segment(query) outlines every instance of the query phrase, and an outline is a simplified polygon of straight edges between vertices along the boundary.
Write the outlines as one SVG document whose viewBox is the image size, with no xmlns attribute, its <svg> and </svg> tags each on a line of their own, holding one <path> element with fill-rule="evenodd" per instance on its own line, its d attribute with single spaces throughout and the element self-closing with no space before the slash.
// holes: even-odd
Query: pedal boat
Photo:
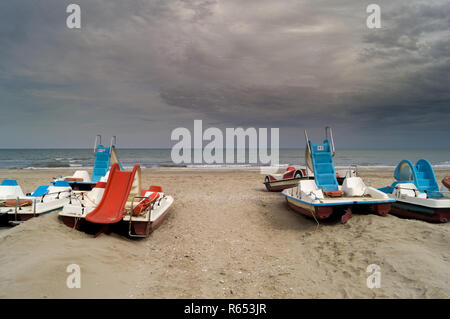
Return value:
<svg viewBox="0 0 450 319">
<path fill-rule="evenodd" d="M 375 188 L 366 186 L 361 178 L 354 176 L 345 178 L 342 185 L 338 185 L 333 158 L 335 153 L 333 137 L 331 128 L 327 127 L 325 131 L 325 139 L 323 143 L 313 144 L 308 138 L 306 130 L 305 131 L 305 136 L 307 144 L 306 159 L 306 163 L 309 170 L 314 172 L 314 180 L 300 180 L 297 186 L 285 190 L 281 193 L 285 198 L 289 207 L 294 211 L 317 220 L 327 219 L 333 215 L 340 215 L 341 223 L 346 223 L 353 213 L 375 213 L 382 216 L 387 214 L 391 208 L 391 204 L 396 201 Z"/>
<path fill-rule="evenodd" d="M 106 182 L 98 182 L 94 188 L 90 191 L 73 191 L 69 201 L 58 214 L 63 223 L 69 227 L 79 230 L 83 230 L 84 222 L 87 214 L 94 210 L 100 202 L 103 196 L 106 185 Z"/>
<path fill-rule="evenodd" d="M 113 163 L 118 163 L 122 170 L 123 169 L 116 153 L 116 136 L 113 136 L 109 147 L 102 145 L 102 139 L 101 135 L 96 135 L 94 151 L 95 157 L 94 166 L 91 178 L 87 170 L 76 170 L 73 175 L 56 178 L 53 181 L 67 181 L 74 191 L 90 191 L 95 188 L 98 182 L 104 181 L 108 178 L 108 174 L 110 167 Z"/>
<path fill-rule="evenodd" d="M 288 206 L 294 211 L 309 217 L 319 220 L 328 219 L 332 214 L 337 214 L 341 216 L 341 222 L 346 223 L 353 213 L 375 213 L 381 216 L 388 214 L 391 209 L 391 204 L 396 201 L 375 188 L 366 186 L 360 177 L 347 177 L 344 181 L 343 185 L 338 187 L 337 191 L 325 191 L 318 187 L 315 180 L 301 180 L 296 187 L 284 190 L 282 194 L 286 199 Z"/>
<path fill-rule="evenodd" d="M 274 174 L 266 175 L 265 179 L 264 184 L 267 190 L 271 192 L 280 192 L 285 189 L 295 187 L 301 179 L 314 179 L 314 174 L 308 171 L 308 169 L 303 167 L 304 168 L 289 166 L 284 173 L 280 174 Z M 350 177 L 357 176 L 358 174 L 356 169 L 349 169 L 336 170 L 336 177 L 339 185 L 341 185 L 346 177 Z"/>
<path fill-rule="evenodd" d="M 392 205 L 391 214 L 404 218 L 415 219 L 431 222 L 440 223 L 445 223 L 450 221 L 450 192 L 444 189 L 440 190 L 431 164 L 426 159 L 421 159 L 414 165 L 408 160 L 404 160 L 399 163 L 394 173 L 395 182 L 390 186 L 379 189 L 386 193 L 391 198 L 397 201 Z"/>
<path fill-rule="evenodd" d="M 96 187 L 90 192 L 74 192 L 70 203 L 65 206 L 59 214 L 60 219 L 69 227 L 81 230 L 95 229 L 95 226 L 102 226 L 95 236 L 98 236 L 101 232 L 105 232 L 108 226 L 114 225 L 121 229 L 125 229 L 129 237 L 146 237 L 153 231 L 160 226 L 167 215 L 174 198 L 163 193 L 161 186 L 150 186 L 148 190 L 141 189 L 141 171 L 139 165 L 136 164 L 132 172 L 121 171 L 119 165 L 116 163 L 112 165 L 108 180 L 109 181 L 97 183 Z M 117 176 L 122 172 L 124 176 Z"/>
<path fill-rule="evenodd" d="M 0 216 L 3 215 L 3 219 L 7 221 L 11 225 L 16 225 L 29 219 L 61 209 L 69 200 L 72 189 L 67 182 L 61 181 L 57 182 L 53 185 L 41 185 L 31 194 L 25 195 L 16 180 L 4 180 L 0 186 Z"/>
<path fill-rule="evenodd" d="M 275 174 L 267 175 L 265 178 L 264 184 L 267 190 L 273 192 L 279 192 L 287 188 L 294 187 L 302 178 L 306 177 L 307 173 L 305 168 L 297 168 L 293 166 L 289 166 L 284 173 L 280 174 Z"/>
</svg>

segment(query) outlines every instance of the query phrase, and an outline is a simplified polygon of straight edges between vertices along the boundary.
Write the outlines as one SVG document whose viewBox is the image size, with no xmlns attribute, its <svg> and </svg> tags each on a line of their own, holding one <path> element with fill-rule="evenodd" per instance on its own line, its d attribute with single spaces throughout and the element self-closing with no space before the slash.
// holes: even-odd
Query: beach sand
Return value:
<svg viewBox="0 0 450 319">
<path fill-rule="evenodd" d="M 145 169 L 143 173 L 144 185 L 162 185 L 165 192 L 176 198 L 167 219 L 148 239 L 132 240 L 116 234 L 103 234 L 96 238 L 69 228 L 60 222 L 56 213 L 32 219 L 14 228 L 1 228 L 0 233 L 0 298 L 240 298 L 450 298 L 450 224 L 432 224 L 420 221 L 401 219 L 394 216 L 356 215 L 345 225 L 335 222 L 322 222 L 318 228 L 316 222 L 290 211 L 280 193 L 267 193 L 263 184 L 263 177 L 258 171 L 240 170 L 225 170 Z M 31 192 L 37 186 L 48 181 L 55 176 L 72 174 L 72 170 L 1 170 L 0 178 L 17 178 L 25 192 Z M 367 185 L 378 187 L 392 183 L 393 170 L 372 170 L 360 171 Z M 66 266 L 77 263 L 81 268 L 81 289 L 68 289 Z M 381 267 L 381 288 L 368 289 L 366 267 L 375 263 Z M 441 170 L 436 172 L 440 181 L 449 171 Z"/>
</svg>

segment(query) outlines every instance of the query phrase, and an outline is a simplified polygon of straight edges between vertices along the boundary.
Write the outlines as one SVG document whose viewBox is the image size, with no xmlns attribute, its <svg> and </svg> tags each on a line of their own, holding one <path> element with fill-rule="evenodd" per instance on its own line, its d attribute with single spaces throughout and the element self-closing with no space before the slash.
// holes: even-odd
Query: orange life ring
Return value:
<svg viewBox="0 0 450 319">
<path fill-rule="evenodd" d="M 150 194 L 149 198 L 146 198 L 140 201 L 138 205 L 133 209 L 133 215 L 136 216 L 140 214 L 141 212 L 146 210 L 150 205 L 150 203 L 155 202 L 160 196 L 160 194 L 155 192 L 155 193 Z"/>
<path fill-rule="evenodd" d="M 337 190 L 335 191 L 326 191 L 324 192 L 325 196 L 330 197 L 342 197 L 344 194 L 345 193 L 341 190 Z"/>
<path fill-rule="evenodd" d="M 450 190 L 450 176 L 446 176 L 442 181 L 443 185 L 448 189 Z"/>
</svg>

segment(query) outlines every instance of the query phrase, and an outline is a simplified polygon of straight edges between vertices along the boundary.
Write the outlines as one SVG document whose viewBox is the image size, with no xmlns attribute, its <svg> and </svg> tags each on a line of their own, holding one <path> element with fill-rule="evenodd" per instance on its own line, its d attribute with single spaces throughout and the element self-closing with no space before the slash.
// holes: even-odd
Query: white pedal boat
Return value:
<svg viewBox="0 0 450 319">
<path fill-rule="evenodd" d="M 395 182 L 390 186 L 379 189 L 384 192 L 390 197 L 397 201 L 392 205 L 391 214 L 404 218 L 424 220 L 430 222 L 445 223 L 450 221 L 450 192 L 443 186 L 440 190 L 432 165 L 426 159 L 419 159 L 415 165 L 409 160 L 403 160 L 398 164 L 394 173 Z"/>
<path fill-rule="evenodd" d="M 135 174 L 133 184 L 129 194 L 122 194 L 126 201 L 122 215 L 118 223 L 114 224 L 120 224 L 120 228 L 125 229 L 129 237 L 146 237 L 162 223 L 166 216 L 173 201 L 173 197 L 166 195 L 160 186 L 150 186 L 148 190 L 141 190 L 141 178 L 140 168 L 138 168 Z M 109 198 L 103 198 L 107 189 L 113 190 L 115 181 L 114 176 L 120 170 L 118 164 L 113 164 L 111 173 L 108 182 L 100 182 L 89 192 L 74 191 L 70 201 L 59 214 L 60 219 L 69 227 L 84 231 L 98 231 L 98 224 L 88 221 L 86 217 L 95 211 L 98 206 L 101 205 L 103 200 L 107 201 Z M 102 203 L 106 206 L 112 203 Z M 108 183 L 111 183 L 108 188 Z"/>
<path fill-rule="evenodd" d="M 12 225 L 16 225 L 33 217 L 37 217 L 43 214 L 49 213 L 60 209 L 69 202 L 70 195 L 72 190 L 67 182 L 59 181 L 52 185 L 45 185 L 39 186 L 31 195 L 25 195 L 16 180 L 4 180 L 0 186 L 0 216 L 1 216 Z"/>
<path fill-rule="evenodd" d="M 323 143 L 313 144 L 309 139 L 305 129 L 305 137 L 307 145 L 306 150 L 306 163 L 309 171 L 314 172 L 314 180 L 300 180 L 298 186 L 284 190 L 282 193 L 285 197 L 289 207 L 295 211 L 302 214 L 313 218 L 317 220 L 329 218 L 332 214 L 337 214 L 341 215 L 341 222 L 344 223 L 352 216 L 352 213 L 375 213 L 379 215 L 385 215 L 391 210 L 391 204 L 396 201 L 388 197 L 388 195 L 373 187 L 366 186 L 361 178 L 353 176 L 345 177 L 341 186 L 338 182 L 334 164 L 335 147 L 331 128 L 327 127 L 325 130 L 325 139 Z"/>
<path fill-rule="evenodd" d="M 116 152 L 115 143 L 116 145 L 116 136 L 111 137 L 111 142 L 109 148 L 101 144 L 101 135 L 96 135 L 94 150 L 95 158 L 94 165 L 91 178 L 88 171 L 84 170 L 76 170 L 73 175 L 67 176 L 62 176 L 53 180 L 55 181 L 66 181 L 69 183 L 73 190 L 82 191 L 90 191 L 96 186 L 97 182 L 105 181 L 107 178 L 111 164 L 118 163 L 121 168 L 122 168 Z"/>
<path fill-rule="evenodd" d="M 325 192 L 317 186 L 315 180 L 301 180 L 296 187 L 284 190 L 282 194 L 286 199 L 288 206 L 294 211 L 315 219 L 320 220 L 329 218 L 332 214 L 339 214 L 341 217 L 341 222 L 344 223 L 350 218 L 353 213 L 375 213 L 381 216 L 388 214 L 395 200 L 373 187 L 366 186 L 360 177 L 347 177 L 344 181 L 342 186 L 339 186 L 337 191 Z M 334 194 L 339 195 L 336 198 Z"/>
</svg>

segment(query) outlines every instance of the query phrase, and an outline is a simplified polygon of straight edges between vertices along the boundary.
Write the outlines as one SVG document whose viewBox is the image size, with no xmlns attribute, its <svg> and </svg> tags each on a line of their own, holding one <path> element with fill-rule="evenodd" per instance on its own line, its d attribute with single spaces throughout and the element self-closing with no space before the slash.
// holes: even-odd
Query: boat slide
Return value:
<svg viewBox="0 0 450 319">
<path fill-rule="evenodd" d="M 91 192 L 75 192 L 71 202 L 65 206 L 59 214 L 60 217 L 66 225 L 82 230 L 87 228 L 95 224 L 100 225 L 126 224 L 128 228 L 128 235 L 132 237 L 145 237 L 160 225 L 167 213 L 169 208 L 173 202 L 173 198 L 164 194 L 160 186 L 152 186 L 147 190 L 143 190 L 141 186 L 141 171 L 139 165 L 135 165 L 132 171 L 121 171 L 118 164 L 113 164 L 111 168 L 109 178 L 106 183 L 99 182 Z"/>
</svg>

